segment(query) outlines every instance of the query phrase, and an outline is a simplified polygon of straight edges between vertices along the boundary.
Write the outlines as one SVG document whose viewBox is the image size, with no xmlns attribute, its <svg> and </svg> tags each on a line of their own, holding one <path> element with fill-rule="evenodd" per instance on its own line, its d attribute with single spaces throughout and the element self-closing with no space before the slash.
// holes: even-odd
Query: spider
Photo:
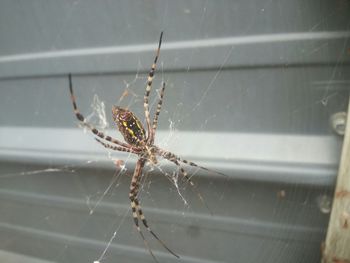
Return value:
<svg viewBox="0 0 350 263">
<path fill-rule="evenodd" d="M 86 121 L 85 117 L 79 112 L 73 90 L 72 79 L 71 74 L 69 74 L 69 88 L 74 112 L 77 119 L 95 135 L 95 140 L 106 148 L 113 150 L 127 152 L 135 154 L 139 157 L 131 180 L 129 198 L 131 203 L 132 215 L 137 230 L 150 254 L 157 263 L 158 261 L 150 248 L 144 235 L 140 227 L 139 220 L 143 225 L 154 238 L 170 253 L 176 257 L 180 258 L 177 254 L 172 251 L 153 231 L 149 226 L 141 207 L 138 195 L 143 168 L 147 162 L 153 165 L 157 164 L 157 156 L 164 158 L 178 166 L 182 176 L 194 187 L 194 185 L 190 178 L 180 163 L 182 163 L 208 171 L 214 172 L 206 168 L 181 158 L 171 152 L 162 149 L 154 144 L 159 115 L 161 111 L 165 88 L 165 82 L 162 83 L 162 88 L 160 92 L 160 96 L 152 123 L 150 118 L 149 103 L 149 96 L 151 91 L 152 83 L 161 47 L 163 32 L 161 33 L 155 58 L 148 76 L 146 88 L 144 96 L 144 106 L 147 134 L 140 120 L 129 110 L 116 106 L 112 106 L 112 116 L 120 132 L 124 138 L 125 142 L 120 141 L 105 134 Z M 199 193 L 200 200 L 204 200 Z M 218 172 L 214 173 L 222 174 Z"/>
</svg>

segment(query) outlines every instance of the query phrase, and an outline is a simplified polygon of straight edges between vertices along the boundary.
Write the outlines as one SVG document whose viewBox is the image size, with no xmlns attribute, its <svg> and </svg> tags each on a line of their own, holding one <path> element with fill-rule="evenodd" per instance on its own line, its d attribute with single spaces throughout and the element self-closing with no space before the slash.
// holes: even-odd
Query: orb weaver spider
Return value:
<svg viewBox="0 0 350 263">
<path fill-rule="evenodd" d="M 150 118 L 149 103 L 149 96 L 151 91 L 152 83 L 161 47 L 163 32 L 161 33 L 155 58 L 148 76 L 146 88 L 144 96 L 144 108 L 147 127 L 147 132 L 138 118 L 130 110 L 115 106 L 112 107 L 112 116 L 117 126 L 125 141 L 125 143 L 105 134 L 86 121 L 85 117 L 79 112 L 73 90 L 72 77 L 69 73 L 69 88 L 74 111 L 76 118 L 96 136 L 95 140 L 106 148 L 113 150 L 132 153 L 139 157 L 131 180 L 129 195 L 134 223 L 148 251 L 155 261 L 158 262 L 149 245 L 140 227 L 139 220 L 152 236 L 170 253 L 176 257 L 180 258 L 177 254 L 172 251 L 153 231 L 149 226 L 141 207 L 138 195 L 143 168 L 148 161 L 153 165 L 157 164 L 157 155 L 168 160 L 178 166 L 181 174 L 190 184 L 192 187 L 196 187 L 180 163 L 182 163 L 205 170 L 210 172 L 214 172 L 206 168 L 181 158 L 173 153 L 160 148 L 154 144 L 158 120 L 163 101 L 165 86 L 163 81 L 161 91 L 155 114 L 152 123 Z M 198 191 L 199 198 L 203 201 L 203 199 Z M 223 175 L 222 173 L 216 172 L 217 173 Z"/>
</svg>

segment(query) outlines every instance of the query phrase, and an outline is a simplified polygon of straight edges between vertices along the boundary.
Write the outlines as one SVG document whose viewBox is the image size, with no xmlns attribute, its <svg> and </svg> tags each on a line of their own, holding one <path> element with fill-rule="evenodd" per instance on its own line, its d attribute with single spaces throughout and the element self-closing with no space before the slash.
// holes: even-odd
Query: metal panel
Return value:
<svg viewBox="0 0 350 263">
<path fill-rule="evenodd" d="M 338 164 L 342 139 L 331 130 L 330 119 L 334 113 L 346 110 L 350 71 L 348 50 L 350 32 L 349 1 L 174 1 L 65 1 L 53 2 L 31 1 L 16 2 L 7 0 L 0 3 L 0 153 L 0 248 L 5 262 L 28 256 L 26 261 L 75 262 L 92 262 L 99 258 L 115 231 L 116 236 L 101 262 L 154 262 L 134 228 L 130 212 L 128 196 L 129 185 L 136 158 L 119 152 L 111 153 L 97 145 L 90 134 L 77 127 L 69 96 L 67 74 L 71 72 L 79 107 L 86 116 L 92 112 L 91 104 L 95 95 L 106 104 L 109 133 L 121 138 L 112 128 L 110 109 L 128 88 L 129 94 L 120 104 L 128 107 L 140 117 L 144 115 L 142 103 L 145 84 L 160 32 L 165 32 L 154 89 L 158 89 L 162 80 L 166 81 L 166 93 L 156 144 L 209 168 L 223 172 L 228 176 L 224 177 L 189 168 L 197 187 L 193 188 L 180 180 L 178 189 L 164 174 L 177 170 L 167 162 L 161 162 L 160 169 L 148 167 L 141 197 L 144 210 L 150 224 L 168 246 L 181 256 L 180 262 L 319 262 L 320 248 L 326 231 L 331 193 Z M 160 262 L 179 262 L 156 242 L 147 236 L 151 246 Z M 126 160 L 126 172 L 118 176 L 112 158 Z M 202 194 L 208 207 L 199 200 L 197 189 Z M 154 90 L 151 102 L 157 100 Z"/>
</svg>

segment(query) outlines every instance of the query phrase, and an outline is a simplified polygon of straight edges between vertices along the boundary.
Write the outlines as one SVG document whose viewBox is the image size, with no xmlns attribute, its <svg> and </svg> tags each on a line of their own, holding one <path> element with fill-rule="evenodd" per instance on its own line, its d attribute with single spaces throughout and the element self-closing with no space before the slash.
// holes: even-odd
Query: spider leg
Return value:
<svg viewBox="0 0 350 263">
<path fill-rule="evenodd" d="M 148 244 L 139 225 L 139 217 L 145 227 L 156 240 L 170 253 L 178 258 L 180 257 L 176 254 L 166 246 L 164 242 L 152 231 L 148 224 L 141 208 L 141 206 L 137 196 L 138 194 L 140 179 L 141 179 L 142 169 L 145 165 L 146 159 L 142 158 L 138 160 L 131 183 L 130 188 L 129 198 L 131 202 L 132 214 L 136 227 L 142 238 L 147 248 L 154 259 L 158 262 L 155 258 L 155 257 Z"/>
<path fill-rule="evenodd" d="M 163 101 L 164 94 L 165 88 L 165 82 L 163 82 L 162 87 L 160 94 L 160 98 L 158 102 L 156 110 L 153 121 L 152 126 L 152 135 L 149 139 L 151 145 L 152 144 L 154 143 L 156 129 L 157 129 L 158 122 L 158 118 L 160 113 Z"/>
<path fill-rule="evenodd" d="M 169 158 L 171 159 L 165 158 L 168 160 L 172 162 L 178 166 L 180 170 L 180 172 L 186 180 L 190 183 L 191 187 L 195 190 L 198 196 L 198 197 L 204 206 L 207 208 L 211 215 L 213 215 L 213 213 L 212 211 L 207 204 L 204 199 L 199 190 L 188 175 L 187 173 L 180 164 L 176 158 Z"/>
<path fill-rule="evenodd" d="M 209 172 L 214 173 L 227 177 L 227 175 L 223 173 L 206 168 L 195 163 L 181 158 L 176 155 L 175 154 L 165 150 L 158 148 L 157 149 L 158 153 L 164 158 L 167 159 L 171 161 L 170 159 L 175 159 L 181 162 L 189 165 L 195 167 L 205 170 Z"/>
<path fill-rule="evenodd" d="M 121 146 L 111 145 L 100 140 L 101 139 L 95 138 L 95 140 L 101 144 L 106 148 L 113 150 L 132 153 L 138 154 L 139 152 L 132 148 L 131 147 L 127 148 Z"/>
<path fill-rule="evenodd" d="M 141 178 L 142 172 L 142 170 L 145 164 L 146 160 L 141 158 L 137 162 L 132 179 L 130 186 L 129 198 L 131 202 L 132 215 L 134 222 L 135 225 L 143 241 L 145 246 L 155 261 L 158 262 L 155 256 L 149 246 L 147 240 L 146 240 L 142 231 L 139 225 L 139 217 L 137 211 L 137 206 L 135 200 L 136 199 L 137 201 L 138 188 L 139 182 Z"/>
<path fill-rule="evenodd" d="M 79 121 L 85 126 L 95 135 L 101 138 L 118 145 L 123 147 L 127 148 L 131 147 L 129 145 L 111 137 L 111 136 L 106 135 L 102 132 L 101 132 L 92 125 L 87 122 L 85 118 L 80 112 L 78 109 L 76 101 L 73 90 L 72 79 L 71 74 L 69 74 L 69 88 L 71 96 L 71 100 L 73 105 L 73 109 L 76 116 Z"/>
<path fill-rule="evenodd" d="M 149 104 L 149 100 L 148 100 L 150 93 L 152 85 L 154 75 L 157 61 L 159 56 L 162 39 L 163 33 L 162 31 L 160 37 L 159 42 L 158 49 L 157 49 L 155 58 L 148 76 L 146 90 L 145 89 L 144 102 L 145 116 L 147 124 L 148 132 L 148 137 L 152 137 L 151 123 L 150 119 Z"/>
<path fill-rule="evenodd" d="M 137 198 L 135 201 L 138 213 L 142 222 L 145 227 L 153 236 L 165 249 L 173 255 L 178 258 L 181 258 L 176 254 L 169 248 L 166 245 L 152 230 L 149 226 L 146 220 L 140 205 Z"/>
</svg>

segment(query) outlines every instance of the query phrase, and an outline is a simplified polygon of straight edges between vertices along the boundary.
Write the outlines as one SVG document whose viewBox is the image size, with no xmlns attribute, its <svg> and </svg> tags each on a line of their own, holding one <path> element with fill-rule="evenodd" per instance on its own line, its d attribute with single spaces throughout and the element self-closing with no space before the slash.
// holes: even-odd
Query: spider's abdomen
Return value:
<svg viewBox="0 0 350 263">
<path fill-rule="evenodd" d="M 113 106 L 112 111 L 113 118 L 117 125 L 119 130 L 123 136 L 125 141 L 130 144 L 133 145 L 138 146 L 141 144 L 146 142 L 146 137 L 145 130 L 142 125 L 138 118 L 130 111 L 116 106 Z"/>
</svg>

